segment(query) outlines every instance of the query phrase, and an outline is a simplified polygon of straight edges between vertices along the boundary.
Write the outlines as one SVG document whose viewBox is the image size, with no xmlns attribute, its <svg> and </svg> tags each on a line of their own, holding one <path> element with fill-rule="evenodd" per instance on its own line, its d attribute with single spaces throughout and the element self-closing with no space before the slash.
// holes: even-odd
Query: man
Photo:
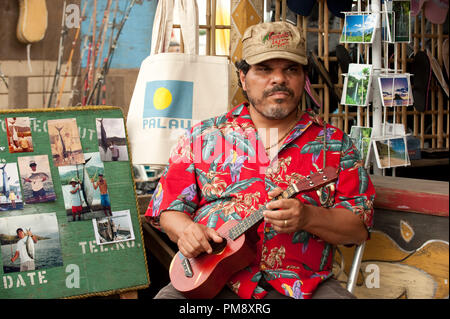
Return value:
<svg viewBox="0 0 450 319">
<path fill-rule="evenodd" d="M 35 270 L 34 251 L 30 253 L 27 249 L 27 240 L 32 239 L 32 243 L 28 245 L 33 246 L 38 241 L 36 237 L 32 234 L 29 229 L 26 235 L 21 227 L 16 230 L 19 241 L 17 242 L 15 255 L 11 259 L 12 264 L 20 257 L 20 272 L 25 271 Z M 29 249 L 35 250 L 32 248 Z"/>
<path fill-rule="evenodd" d="M 47 174 L 40 172 L 37 171 L 37 163 L 33 160 L 31 160 L 29 164 L 30 167 L 32 172 L 29 176 L 30 177 L 25 178 L 25 182 L 27 182 L 31 183 L 32 191 L 32 197 L 38 201 L 45 200 L 46 196 L 46 192 L 44 188 L 44 182 L 47 180 L 48 176 Z"/>
<path fill-rule="evenodd" d="M 107 183 L 103 176 L 101 173 L 97 175 L 99 179 L 96 183 L 92 177 L 91 181 L 93 184 L 94 189 L 95 189 L 99 188 L 100 192 L 101 205 L 102 205 L 104 212 L 105 216 L 112 216 L 110 200 L 109 199 L 108 188 Z"/>
<path fill-rule="evenodd" d="M 70 186 L 69 191 L 71 195 L 72 211 L 73 221 L 80 220 L 81 220 L 81 216 L 83 208 L 82 209 L 81 195 L 80 191 L 81 187 L 79 183 L 76 179 L 72 178 L 69 183 L 70 183 Z"/>
<path fill-rule="evenodd" d="M 109 148 L 111 152 L 112 160 L 113 161 L 118 161 L 119 157 L 119 149 L 117 145 L 116 145 L 114 141 L 112 141 Z"/>
<path fill-rule="evenodd" d="M 349 137 L 337 128 L 324 124 L 316 115 L 301 111 L 299 107 L 305 82 L 305 67 L 307 60 L 304 40 L 296 27 L 286 22 L 257 24 L 247 29 L 243 37 L 243 60 L 236 63 L 242 88 L 250 102 L 238 106 L 225 115 L 202 122 L 181 139 L 172 152 L 167 170 L 161 178 L 146 214 L 149 221 L 166 232 L 170 239 L 176 243 L 181 253 L 189 258 L 213 251 L 209 241 L 222 242 L 216 230 L 229 219 L 241 220 L 274 198 L 290 185 L 326 166 L 331 166 L 339 170 L 339 178 L 335 185 L 299 194 L 294 198 L 280 199 L 267 204 L 263 222 L 257 227 L 256 257 L 250 265 L 234 274 L 217 298 L 232 298 L 236 294 L 241 298 L 353 298 L 331 275 L 333 246 L 339 244 L 359 244 L 366 240 L 372 223 L 374 188 Z M 183 298 L 170 284 L 160 291 L 155 298 Z"/>
</svg>

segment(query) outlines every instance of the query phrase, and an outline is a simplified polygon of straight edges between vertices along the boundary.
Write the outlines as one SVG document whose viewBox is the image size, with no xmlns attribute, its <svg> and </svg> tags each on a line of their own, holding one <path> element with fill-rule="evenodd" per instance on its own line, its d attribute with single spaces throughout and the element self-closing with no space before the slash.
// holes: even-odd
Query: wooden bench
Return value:
<svg viewBox="0 0 450 319">
<path fill-rule="evenodd" d="M 360 273 L 354 293 L 358 298 L 368 298 L 373 299 L 386 298 L 390 299 L 397 298 L 448 298 L 449 292 L 448 282 L 449 266 L 449 184 L 445 182 L 394 177 L 370 176 L 376 190 L 374 224 L 371 239 L 367 241 L 362 259 Z M 339 246 L 341 254 L 337 253 L 335 271 L 344 285 L 352 261 L 354 248 Z"/>
</svg>

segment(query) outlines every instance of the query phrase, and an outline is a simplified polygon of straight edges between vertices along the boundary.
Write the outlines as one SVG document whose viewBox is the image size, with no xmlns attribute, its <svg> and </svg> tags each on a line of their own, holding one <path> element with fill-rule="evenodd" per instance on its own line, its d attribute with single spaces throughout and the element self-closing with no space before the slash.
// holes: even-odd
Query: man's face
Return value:
<svg viewBox="0 0 450 319">
<path fill-rule="evenodd" d="M 18 231 L 18 233 L 17 233 L 19 238 L 21 239 L 25 236 L 23 231 Z"/>
<path fill-rule="evenodd" d="M 240 78 L 243 90 L 246 91 L 250 103 L 255 109 L 255 110 L 267 118 L 277 120 L 283 119 L 297 109 L 304 89 L 305 77 L 302 65 L 292 61 L 284 59 L 271 59 L 251 66 L 246 75 L 241 71 Z"/>
<path fill-rule="evenodd" d="M 31 167 L 32 171 L 36 171 L 36 167 L 38 166 L 34 165 L 30 165 L 30 169 Z"/>
</svg>

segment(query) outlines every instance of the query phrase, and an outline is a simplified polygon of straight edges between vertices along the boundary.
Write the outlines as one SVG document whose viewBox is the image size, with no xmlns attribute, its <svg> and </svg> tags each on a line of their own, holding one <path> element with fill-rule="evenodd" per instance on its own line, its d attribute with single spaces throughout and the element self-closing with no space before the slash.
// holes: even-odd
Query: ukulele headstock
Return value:
<svg viewBox="0 0 450 319">
<path fill-rule="evenodd" d="M 318 171 L 307 176 L 295 184 L 292 185 L 296 192 L 308 191 L 319 188 L 325 185 L 335 181 L 338 177 L 336 168 L 328 166 L 323 169 L 319 169 Z"/>
</svg>

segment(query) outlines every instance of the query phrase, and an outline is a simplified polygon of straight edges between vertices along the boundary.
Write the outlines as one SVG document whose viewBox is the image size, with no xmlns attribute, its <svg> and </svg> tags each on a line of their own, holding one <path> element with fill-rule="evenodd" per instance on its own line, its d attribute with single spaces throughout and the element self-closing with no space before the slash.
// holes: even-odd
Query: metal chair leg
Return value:
<svg viewBox="0 0 450 319">
<path fill-rule="evenodd" d="M 354 288 L 355 288 L 358 276 L 359 270 L 361 265 L 361 261 L 363 256 L 365 246 L 365 242 L 356 247 L 353 259 L 348 278 L 346 289 L 351 293 L 353 293 Z"/>
</svg>

